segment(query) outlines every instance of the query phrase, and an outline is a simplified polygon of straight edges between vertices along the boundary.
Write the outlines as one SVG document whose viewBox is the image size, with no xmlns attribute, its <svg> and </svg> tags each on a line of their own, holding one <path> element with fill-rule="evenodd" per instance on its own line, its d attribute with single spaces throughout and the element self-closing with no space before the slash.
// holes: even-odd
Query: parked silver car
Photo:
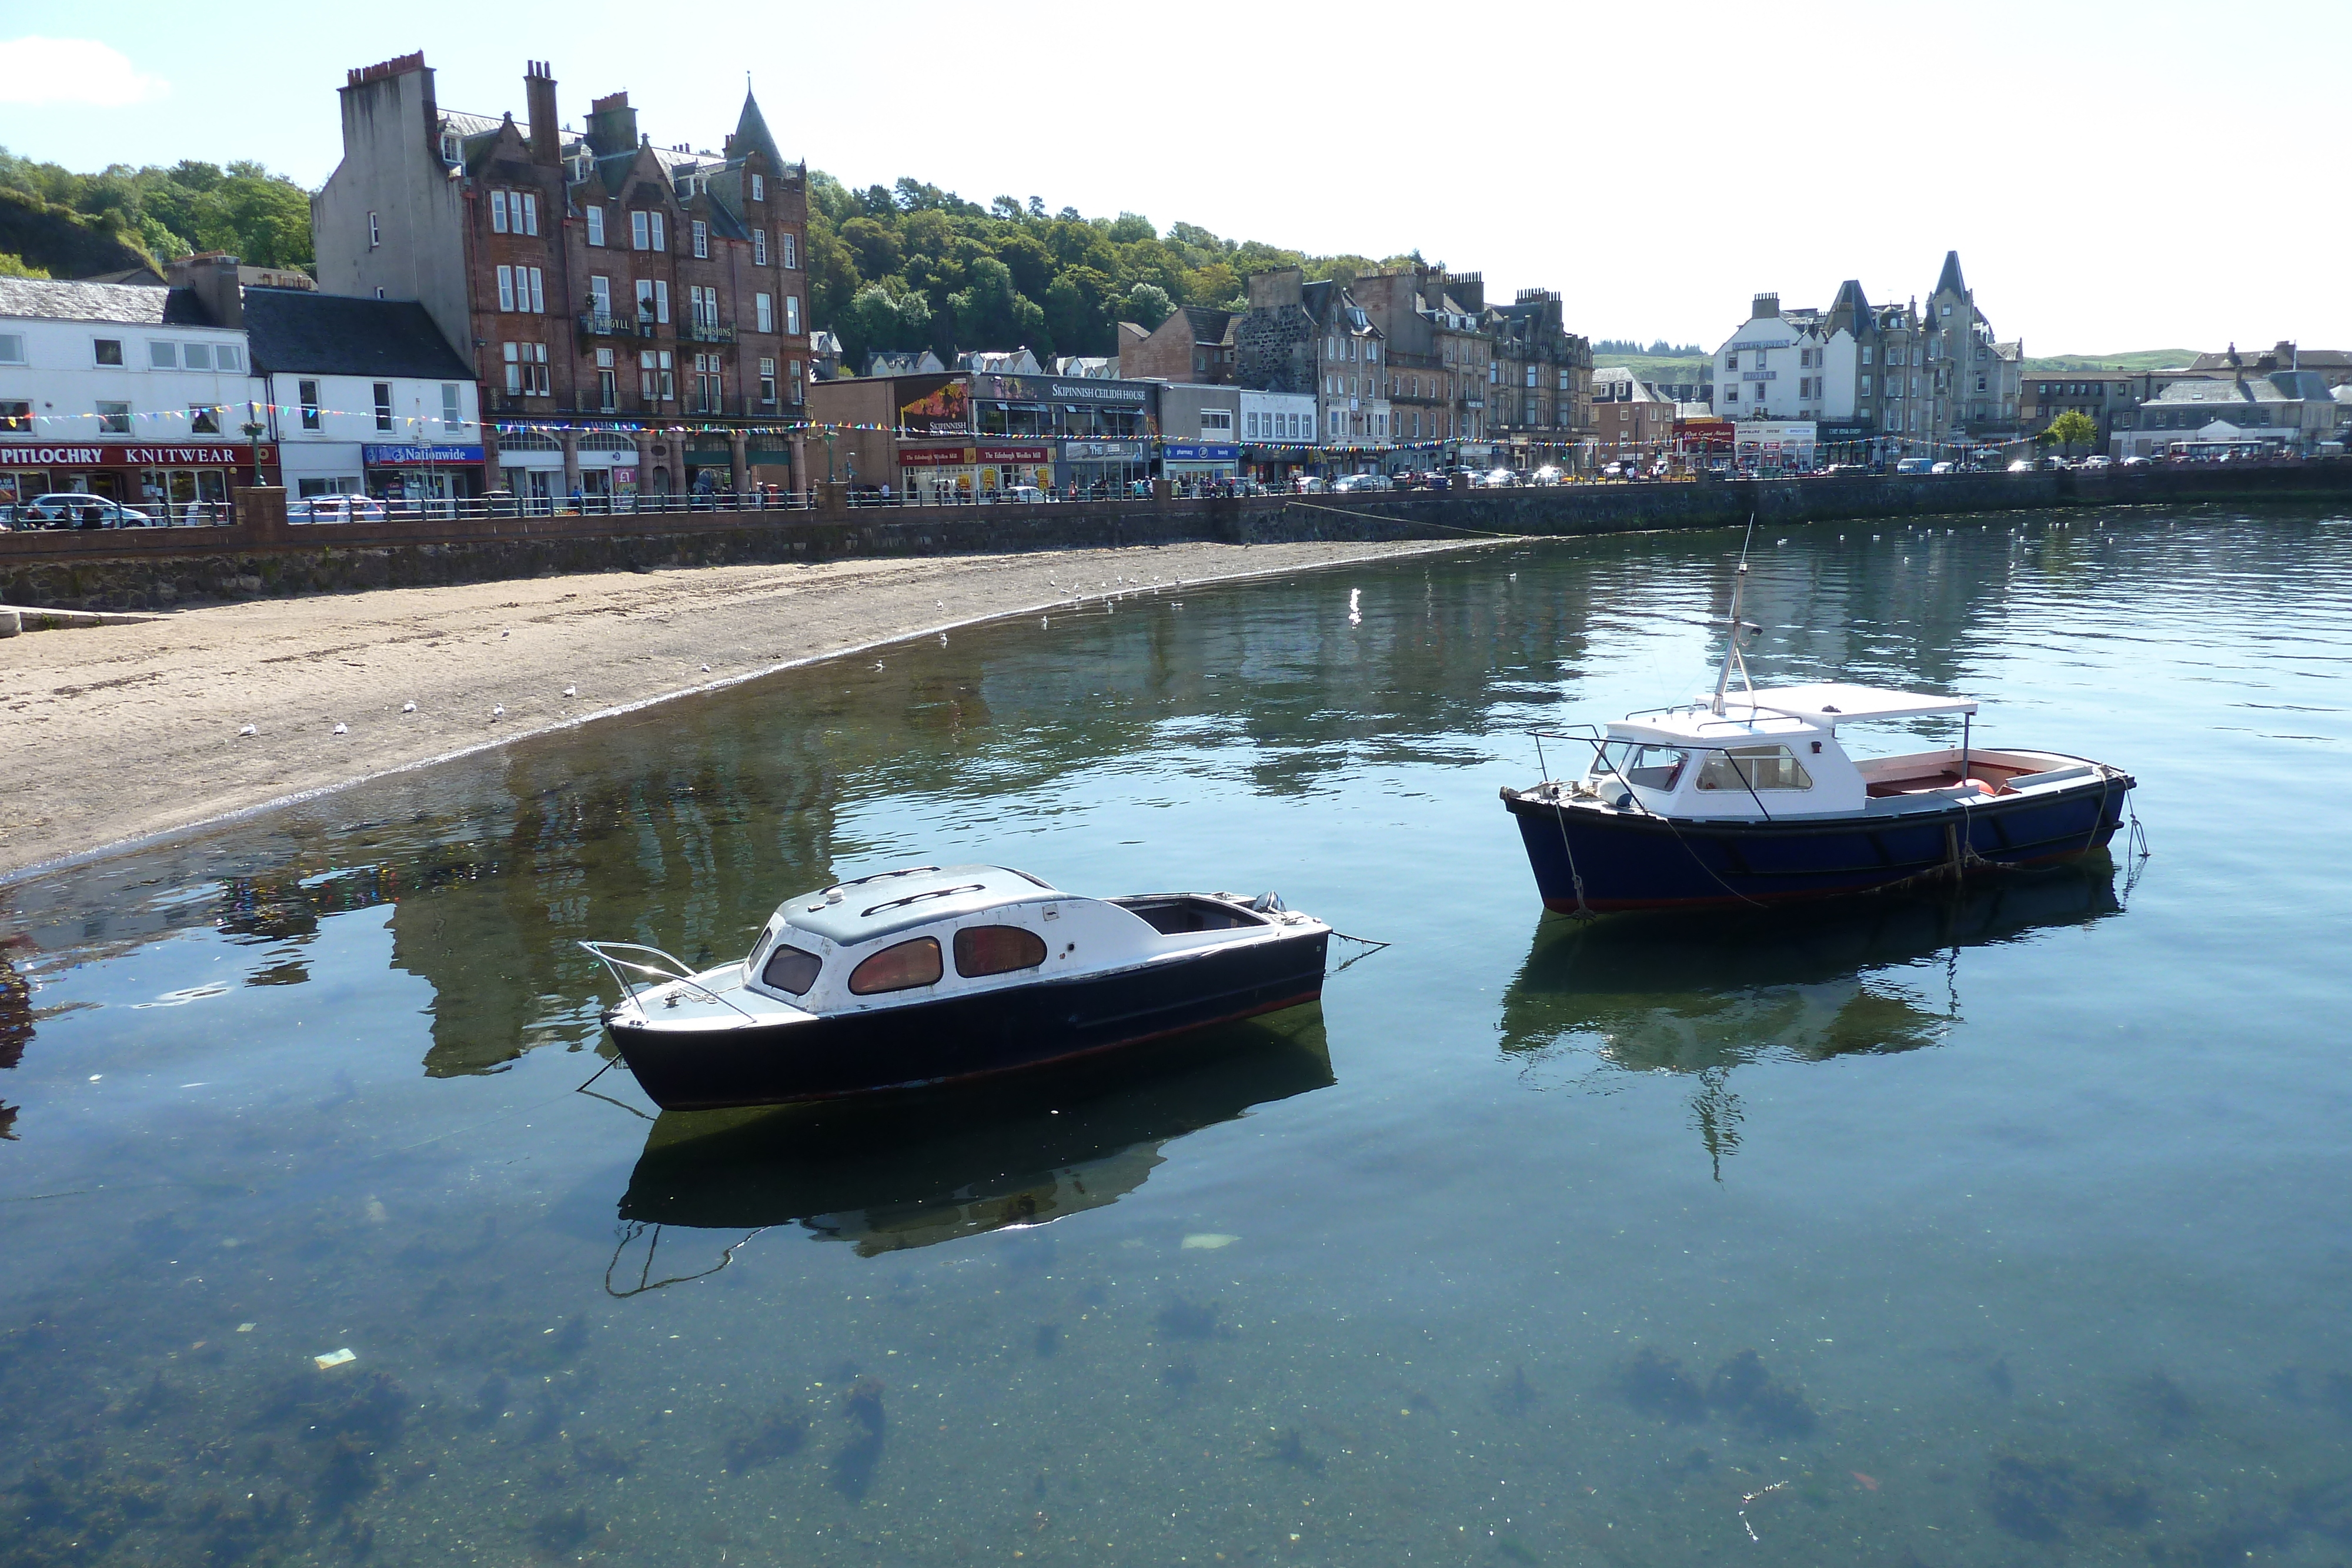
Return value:
<svg viewBox="0 0 2352 1568">
<path fill-rule="evenodd" d="M 154 526 L 156 520 L 147 513 L 100 496 L 78 492 L 60 492 L 43 495 L 12 508 L 8 526 L 20 529 L 111 528 Z"/>
</svg>

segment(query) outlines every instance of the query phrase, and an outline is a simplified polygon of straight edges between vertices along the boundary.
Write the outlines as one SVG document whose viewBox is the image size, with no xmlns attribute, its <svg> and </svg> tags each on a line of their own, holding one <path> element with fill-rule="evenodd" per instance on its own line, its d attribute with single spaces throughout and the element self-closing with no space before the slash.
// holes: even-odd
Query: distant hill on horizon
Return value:
<svg viewBox="0 0 2352 1568">
<path fill-rule="evenodd" d="M 2188 349 L 2162 349 L 2094 355 L 2073 354 L 2026 358 L 2022 363 L 2024 375 L 2047 375 L 2111 371 L 2136 373 L 2159 370 L 2189 367 L 2203 350 Z"/>
</svg>

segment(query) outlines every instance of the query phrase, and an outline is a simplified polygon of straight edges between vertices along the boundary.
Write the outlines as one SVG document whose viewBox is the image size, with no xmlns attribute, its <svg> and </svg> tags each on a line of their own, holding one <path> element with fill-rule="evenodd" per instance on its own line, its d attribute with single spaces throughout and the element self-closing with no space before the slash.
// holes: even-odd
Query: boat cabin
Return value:
<svg viewBox="0 0 2352 1568">
<path fill-rule="evenodd" d="M 1849 757 L 1837 735 L 1843 723 L 1976 713 L 1975 699 L 1832 684 L 1815 684 L 1727 695 L 1719 714 L 1709 702 L 1612 722 L 1594 745 L 1591 766 L 1569 792 L 1617 809 L 1679 819 L 1772 820 L 1941 809 L 1961 796 L 1982 798 L 2017 792 L 2020 779 L 2053 782 L 2074 777 L 2075 759 L 2049 754 L 1975 749 L 1967 744 L 1891 757 L 1858 759 Z"/>
<path fill-rule="evenodd" d="M 796 897 L 778 907 L 743 966 L 744 988 L 803 1011 L 829 1015 L 1150 962 L 1154 957 L 1216 943 L 1221 933 L 1275 925 L 1276 918 L 1237 900 L 1197 894 L 1166 894 L 1106 899 L 1072 896 L 1025 873 L 990 866 L 919 867 L 884 873 Z"/>
</svg>

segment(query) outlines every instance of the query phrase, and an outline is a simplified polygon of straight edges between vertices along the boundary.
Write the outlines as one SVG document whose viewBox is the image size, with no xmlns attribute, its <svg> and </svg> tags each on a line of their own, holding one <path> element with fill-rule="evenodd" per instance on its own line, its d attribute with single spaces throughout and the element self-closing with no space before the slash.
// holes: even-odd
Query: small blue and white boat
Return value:
<svg viewBox="0 0 2352 1568">
<path fill-rule="evenodd" d="M 1975 699 L 1834 683 L 1728 692 L 1734 666 L 1747 682 L 1736 586 L 1729 642 L 1713 695 L 1686 706 L 1630 716 L 1598 731 L 1553 737 L 1589 747 L 1590 764 L 1580 775 L 1500 792 L 1521 833 L 1546 907 L 1565 913 L 1758 904 L 1880 889 L 1920 880 L 2056 862 L 2105 846 L 2120 826 L 2133 776 L 2106 763 L 2053 751 L 1971 747 Z M 1960 745 L 1869 758 L 1850 758 L 1840 740 L 1842 725 L 1940 716 L 1963 718 Z"/>
</svg>

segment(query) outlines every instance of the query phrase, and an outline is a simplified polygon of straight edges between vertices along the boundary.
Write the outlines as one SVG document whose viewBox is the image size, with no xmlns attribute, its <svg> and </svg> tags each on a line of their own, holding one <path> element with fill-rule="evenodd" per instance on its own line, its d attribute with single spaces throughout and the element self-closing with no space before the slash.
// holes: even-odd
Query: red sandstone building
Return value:
<svg viewBox="0 0 2352 1568">
<path fill-rule="evenodd" d="M 803 440 L 785 432 L 803 420 L 810 354 L 804 167 L 784 162 L 751 95 L 719 152 L 651 143 L 623 92 L 594 99 L 581 133 L 562 128 L 551 72 L 534 61 L 524 75 L 527 122 L 441 109 L 421 54 L 352 71 L 342 91 L 343 159 L 312 204 L 320 287 L 327 292 L 419 300 L 450 340 L 470 356 L 480 385 L 488 484 L 526 495 L 625 494 L 808 485 Z"/>
</svg>

